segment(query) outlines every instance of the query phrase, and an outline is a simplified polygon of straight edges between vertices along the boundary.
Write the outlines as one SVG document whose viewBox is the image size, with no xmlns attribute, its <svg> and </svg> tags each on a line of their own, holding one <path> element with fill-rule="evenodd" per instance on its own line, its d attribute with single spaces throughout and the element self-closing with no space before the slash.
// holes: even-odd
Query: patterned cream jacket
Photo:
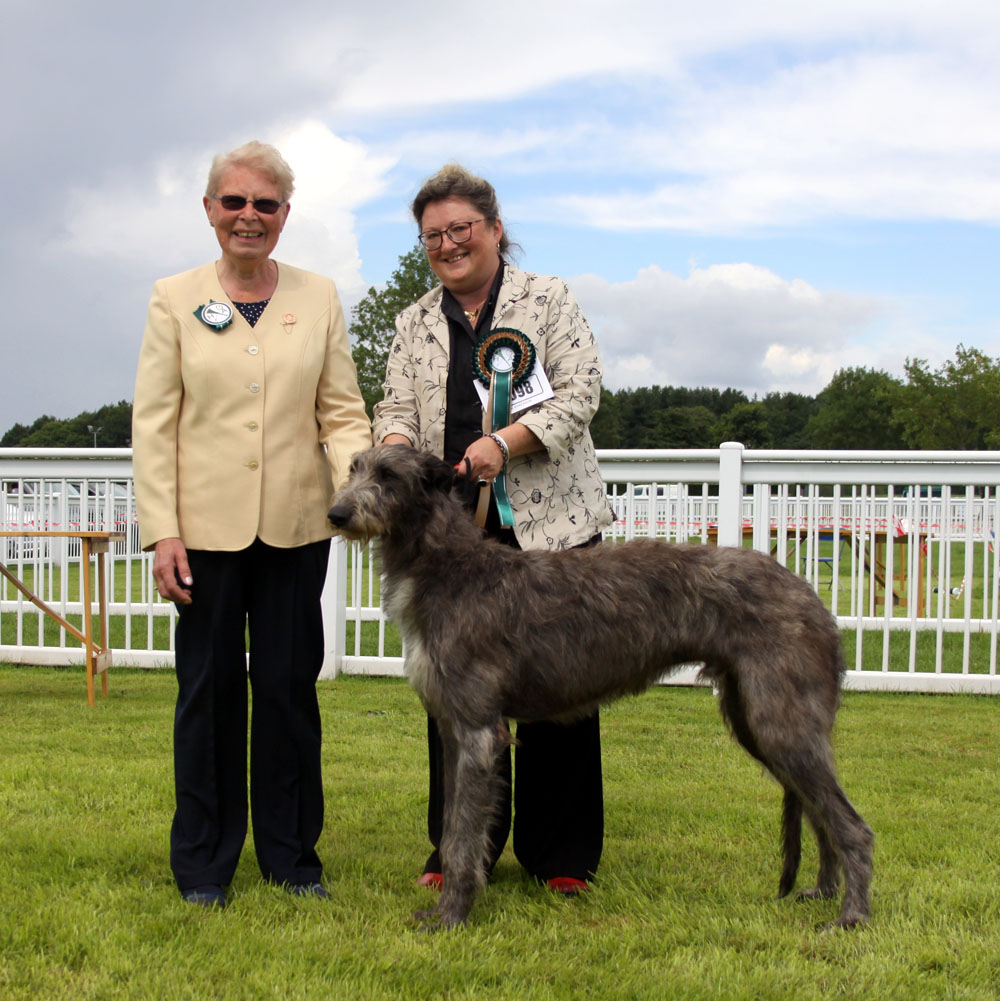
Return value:
<svg viewBox="0 0 1000 1001">
<path fill-rule="evenodd" d="M 527 273 L 506 265 L 492 326 L 514 328 L 531 339 L 555 396 L 515 416 L 517 421 L 530 429 L 544 445 L 544 451 L 512 459 L 507 468 L 508 491 L 515 515 L 515 533 L 521 549 L 564 549 L 586 542 L 613 522 L 588 426 L 599 404 L 602 367 L 595 339 L 573 294 L 561 279 Z M 373 433 L 377 444 L 392 432 L 406 435 L 416 447 L 443 456 L 450 338 L 447 319 L 441 309 L 443 291 L 440 285 L 399 314 L 388 359 L 383 400 L 376 405 Z"/>
</svg>

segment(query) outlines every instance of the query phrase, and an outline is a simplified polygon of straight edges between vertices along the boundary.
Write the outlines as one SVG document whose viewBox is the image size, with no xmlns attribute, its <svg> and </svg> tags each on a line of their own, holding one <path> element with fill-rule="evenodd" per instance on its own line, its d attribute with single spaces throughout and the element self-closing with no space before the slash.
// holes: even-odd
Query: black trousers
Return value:
<svg viewBox="0 0 1000 1001">
<path fill-rule="evenodd" d="M 517 724 L 517 745 L 514 757 L 514 781 L 511 787 L 511 756 L 509 747 L 500 758 L 497 771 L 505 781 L 505 795 L 490 826 L 490 855 L 486 863 L 490 872 L 503 851 L 510 832 L 513 800 L 513 844 L 515 856 L 527 872 L 542 882 L 561 875 L 589 881 L 596 873 L 602 852 L 604 827 L 599 716 L 598 712 L 570 726 L 547 722 Z M 428 717 L 428 742 L 430 762 L 430 793 L 428 811 L 428 836 L 434 848 L 425 865 L 424 872 L 441 872 L 439 849 L 443 826 L 444 798 L 443 751 L 435 719 Z"/>
<path fill-rule="evenodd" d="M 490 856 L 487 862 L 490 871 L 502 853 L 509 835 L 513 813 L 513 844 L 515 856 L 528 873 L 543 882 L 562 875 L 588 881 L 596 874 L 603 847 L 604 819 L 599 712 L 568 726 L 545 721 L 517 724 L 513 784 L 510 748 L 499 758 L 498 773 L 503 779 L 506 792 L 490 827 Z M 441 872 L 439 849 L 443 827 L 444 801 L 443 749 L 435 719 L 428 717 L 429 782 L 428 835 L 434 849 L 425 864 L 424 872 Z M 505 544 L 518 546 L 511 531 L 490 531 Z M 599 543 L 599 536 L 584 545 Z"/>
<path fill-rule="evenodd" d="M 320 597 L 325 580 L 330 545 L 328 540 L 288 549 L 275 548 L 258 541 L 239 552 L 188 551 L 193 580 L 192 605 L 180 606 L 175 645 L 178 694 L 174 725 L 176 808 L 170 835 L 170 866 L 181 891 L 205 884 L 227 885 L 232 881 L 247 832 L 247 764 L 248 676 L 253 695 L 250 731 L 250 803 L 256 854 L 263 877 L 283 884 L 319 881 L 323 869 L 315 850 L 322 828 L 324 807 L 320 757 L 321 729 L 315 685 L 323 661 L 323 629 Z M 249 673 L 245 630 L 249 629 Z"/>
</svg>

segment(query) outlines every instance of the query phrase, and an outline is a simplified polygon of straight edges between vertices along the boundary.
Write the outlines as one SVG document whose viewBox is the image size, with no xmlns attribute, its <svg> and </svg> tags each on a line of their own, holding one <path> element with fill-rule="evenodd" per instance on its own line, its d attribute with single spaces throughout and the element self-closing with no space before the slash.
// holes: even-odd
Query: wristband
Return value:
<svg viewBox="0 0 1000 1001">
<path fill-rule="evenodd" d="M 508 443 L 494 431 L 491 431 L 484 436 L 493 439 L 504 457 L 504 463 L 506 466 L 511 455 L 511 450 L 508 446 Z"/>
</svg>

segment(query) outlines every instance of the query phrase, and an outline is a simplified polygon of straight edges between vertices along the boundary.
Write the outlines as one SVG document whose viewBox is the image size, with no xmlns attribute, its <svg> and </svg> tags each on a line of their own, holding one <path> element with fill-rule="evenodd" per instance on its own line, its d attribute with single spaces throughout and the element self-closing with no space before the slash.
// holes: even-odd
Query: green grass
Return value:
<svg viewBox="0 0 1000 1001">
<path fill-rule="evenodd" d="M 327 822 L 320 844 L 331 901 L 298 900 L 261 883 L 249 841 L 224 912 L 206 912 L 181 903 L 168 871 L 167 838 L 172 809 L 171 724 L 175 684 L 171 672 L 111 671 L 111 697 L 88 709 L 81 670 L 0 667 L 0 887 L 0 999 L 25 999 L 351 999 L 795 999 L 995 999 L 1000 989 L 1000 894 L 997 703 L 984 697 L 846 694 L 835 739 L 842 782 L 877 837 L 872 923 L 856 932 L 820 935 L 838 903 L 775 901 L 780 791 L 727 736 L 707 690 L 661 688 L 603 713 L 607 840 L 598 885 L 585 897 L 567 902 L 530 883 L 507 850 L 467 929 L 430 936 L 418 933 L 409 915 L 435 898 L 414 883 L 425 855 L 426 770 L 423 714 L 415 695 L 400 680 L 347 678 L 318 686 L 323 719 Z M 814 876 L 815 849 L 807 842 L 801 883 Z"/>
</svg>

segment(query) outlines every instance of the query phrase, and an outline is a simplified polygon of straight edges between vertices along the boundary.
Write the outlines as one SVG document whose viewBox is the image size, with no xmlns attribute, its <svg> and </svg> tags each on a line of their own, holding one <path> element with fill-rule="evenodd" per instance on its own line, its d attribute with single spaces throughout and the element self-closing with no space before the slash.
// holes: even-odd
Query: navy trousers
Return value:
<svg viewBox="0 0 1000 1001">
<path fill-rule="evenodd" d="M 249 796 L 257 861 L 265 878 L 280 883 L 318 882 L 323 868 L 314 848 L 322 831 L 324 806 L 321 772 L 321 729 L 315 685 L 323 660 L 323 629 L 320 597 L 325 580 L 330 544 L 328 540 L 288 549 L 275 548 L 258 541 L 239 552 L 188 551 L 193 579 L 192 604 L 179 607 L 175 646 L 178 693 L 174 724 L 176 809 L 171 830 L 170 866 L 181 891 L 205 884 L 230 884 L 247 834 L 247 754 L 248 682 L 252 690 Z M 249 635 L 249 671 L 246 656 L 246 631 Z"/>
</svg>

